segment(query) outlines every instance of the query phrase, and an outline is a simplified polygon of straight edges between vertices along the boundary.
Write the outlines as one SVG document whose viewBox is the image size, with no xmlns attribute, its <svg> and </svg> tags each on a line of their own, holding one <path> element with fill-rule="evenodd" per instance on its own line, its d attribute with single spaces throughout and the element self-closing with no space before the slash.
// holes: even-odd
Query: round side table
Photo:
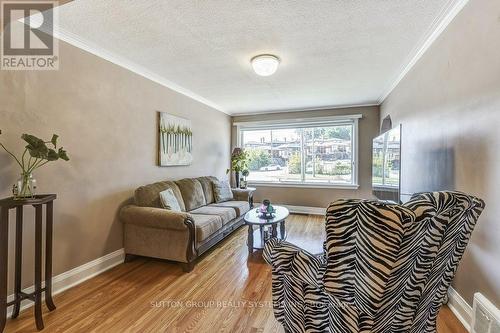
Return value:
<svg viewBox="0 0 500 333">
<path fill-rule="evenodd" d="M 259 217 L 258 209 L 252 209 L 245 214 L 244 219 L 246 225 L 248 225 L 248 238 L 247 243 L 249 254 L 250 254 L 256 249 L 263 249 L 266 241 L 272 237 L 282 239 L 286 238 L 285 220 L 289 216 L 289 212 L 287 208 L 280 206 L 272 206 L 276 209 L 274 218 L 270 219 L 264 219 Z M 265 230 L 267 226 L 271 226 L 271 232 L 270 234 Z M 253 226 L 259 226 L 258 230 L 254 230 Z M 278 233 L 278 226 L 279 228 L 279 236 Z"/>
</svg>

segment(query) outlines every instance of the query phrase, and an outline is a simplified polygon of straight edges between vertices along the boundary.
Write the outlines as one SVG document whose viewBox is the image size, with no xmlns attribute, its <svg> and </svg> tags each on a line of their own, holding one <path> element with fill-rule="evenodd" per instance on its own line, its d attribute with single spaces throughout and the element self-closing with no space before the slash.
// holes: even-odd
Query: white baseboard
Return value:
<svg viewBox="0 0 500 333">
<path fill-rule="evenodd" d="M 317 215 L 323 215 L 323 217 L 326 213 L 326 208 L 318 207 L 299 206 L 287 205 L 282 205 L 285 207 L 290 211 L 290 213 L 304 214 Z"/>
<path fill-rule="evenodd" d="M 53 277 L 52 281 L 53 295 L 60 293 L 110 269 L 124 262 L 124 249 L 120 249 L 111 253 L 63 273 Z M 28 299 L 21 302 L 21 310 L 31 307 L 34 303 Z M 34 292 L 34 285 L 23 290 L 23 292 L 28 293 Z M 8 308 L 7 317 L 10 317 L 12 313 L 13 308 L 12 306 Z M 14 295 L 9 295 L 7 301 L 8 302 L 14 300 Z M 45 285 L 43 281 L 42 286 Z"/>
<path fill-rule="evenodd" d="M 470 326 L 472 318 L 472 310 L 471 306 L 467 303 L 457 291 L 450 287 L 448 291 L 449 300 L 447 305 L 453 313 L 458 319 L 466 329 L 469 333 L 471 330 Z"/>
</svg>

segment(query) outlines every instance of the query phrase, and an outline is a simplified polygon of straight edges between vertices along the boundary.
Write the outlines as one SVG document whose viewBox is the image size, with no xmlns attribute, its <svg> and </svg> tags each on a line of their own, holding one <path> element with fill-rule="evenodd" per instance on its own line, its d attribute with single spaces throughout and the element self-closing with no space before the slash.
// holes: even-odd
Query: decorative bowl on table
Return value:
<svg viewBox="0 0 500 333">
<path fill-rule="evenodd" d="M 271 219 L 275 217 L 275 213 L 276 211 L 268 199 L 264 200 L 262 205 L 256 210 L 258 214 L 259 218 L 266 219 Z"/>
</svg>

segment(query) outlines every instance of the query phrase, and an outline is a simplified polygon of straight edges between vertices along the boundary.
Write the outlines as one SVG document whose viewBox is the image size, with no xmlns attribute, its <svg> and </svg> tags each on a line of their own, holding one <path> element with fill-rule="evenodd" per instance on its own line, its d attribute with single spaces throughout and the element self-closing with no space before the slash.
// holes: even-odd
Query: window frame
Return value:
<svg viewBox="0 0 500 333">
<path fill-rule="evenodd" d="M 320 182 L 313 182 L 305 180 L 301 181 L 262 181 L 248 180 L 249 185 L 268 187 L 289 187 L 312 188 L 347 189 L 359 189 L 359 120 L 363 116 L 359 114 L 354 115 L 321 117 L 279 120 L 250 121 L 244 122 L 232 122 L 236 129 L 236 147 L 242 147 L 244 131 L 255 130 L 275 130 L 287 128 L 304 128 L 352 125 L 352 135 L 351 142 L 353 154 L 352 155 L 352 166 L 353 170 L 351 183 Z M 303 148 L 301 148 L 302 168 L 305 170 Z M 305 171 L 302 169 L 301 176 L 305 176 Z"/>
</svg>

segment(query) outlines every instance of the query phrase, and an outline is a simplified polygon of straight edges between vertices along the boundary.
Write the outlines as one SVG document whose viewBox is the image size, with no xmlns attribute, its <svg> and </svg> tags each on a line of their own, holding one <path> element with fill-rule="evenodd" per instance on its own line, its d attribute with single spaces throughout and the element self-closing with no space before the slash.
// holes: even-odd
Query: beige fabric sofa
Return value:
<svg viewBox="0 0 500 333">
<path fill-rule="evenodd" d="M 244 224 L 243 217 L 250 208 L 248 198 L 245 193 L 234 193 L 236 200 L 216 203 L 213 188 L 214 177 L 201 177 L 197 178 L 188 178 L 177 181 L 165 181 L 143 186 L 136 189 L 134 197 L 135 204 L 124 206 L 120 212 L 121 219 L 124 224 L 124 246 L 127 260 L 135 255 L 166 259 L 181 263 L 185 271 L 192 270 L 196 258 L 227 236 L 233 231 Z M 171 187 L 183 212 L 176 212 L 162 208 L 160 201 L 159 193 Z"/>
</svg>

